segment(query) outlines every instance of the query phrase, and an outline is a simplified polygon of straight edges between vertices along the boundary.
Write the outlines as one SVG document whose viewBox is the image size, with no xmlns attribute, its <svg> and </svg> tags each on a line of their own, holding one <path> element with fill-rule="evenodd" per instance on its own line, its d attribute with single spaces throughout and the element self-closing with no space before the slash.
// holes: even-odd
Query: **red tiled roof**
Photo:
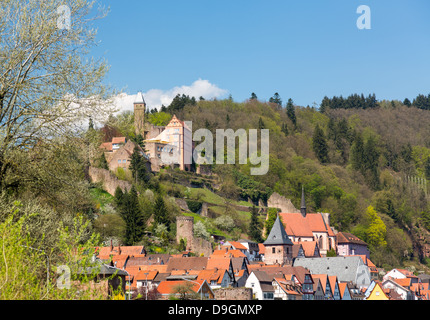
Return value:
<svg viewBox="0 0 430 320">
<path fill-rule="evenodd" d="M 337 237 L 337 243 L 350 243 L 362 245 L 367 246 L 367 243 L 361 240 L 361 239 L 354 235 L 350 233 L 342 232 L 338 232 Z"/>
<path fill-rule="evenodd" d="M 220 269 L 224 269 L 229 270 L 231 263 L 231 259 L 229 258 L 223 257 L 211 256 L 209 260 L 207 262 L 207 269 L 216 269 L 214 268 Z"/>
<path fill-rule="evenodd" d="M 125 143 L 126 141 L 126 137 L 113 137 L 112 140 L 112 144 L 114 144 Z"/>
<path fill-rule="evenodd" d="M 334 234 L 330 227 L 324 221 L 322 214 L 318 213 L 307 213 L 305 218 L 301 213 L 280 213 L 279 215 L 282 221 L 285 226 L 286 231 L 288 235 L 298 237 L 313 237 L 313 232 L 327 232 L 329 236 L 334 236 Z"/>
<path fill-rule="evenodd" d="M 315 250 L 318 245 L 317 246 L 317 241 L 301 241 L 300 243 L 305 253 L 305 256 L 308 257 L 313 257 L 316 250 Z"/>
<path fill-rule="evenodd" d="M 246 255 L 242 252 L 240 250 L 232 249 L 228 250 L 222 249 L 218 250 L 214 250 L 211 256 L 211 257 L 214 256 L 233 257 L 246 257 Z"/>
<path fill-rule="evenodd" d="M 392 280 L 398 284 L 406 288 L 409 288 L 410 287 L 412 283 L 411 282 L 411 278 L 395 279 L 393 278 Z"/>
<path fill-rule="evenodd" d="M 326 285 L 328 278 L 327 274 L 312 274 L 312 278 L 314 279 L 318 279 L 320 281 L 322 289 L 325 294 L 326 286 Z M 316 280 L 313 281 L 316 282 Z"/>
<path fill-rule="evenodd" d="M 302 237 L 313 237 L 313 233 L 304 217 L 299 213 L 279 213 L 281 220 L 285 226 L 286 231 L 289 236 Z"/>
<path fill-rule="evenodd" d="M 338 283 L 341 300 L 342 298 L 343 300 L 344 294 L 348 288 L 347 287 L 347 283 L 344 282 L 340 282 Z"/>
<path fill-rule="evenodd" d="M 258 243 L 259 251 L 259 253 L 264 255 L 265 253 L 265 247 L 263 243 Z"/>
<path fill-rule="evenodd" d="M 232 245 L 235 249 L 240 250 L 247 250 L 247 248 L 239 242 L 233 241 L 228 241 L 228 243 Z"/>
<path fill-rule="evenodd" d="M 145 251 L 144 246 L 119 246 L 115 247 L 109 246 L 107 247 L 103 247 L 97 248 L 95 249 L 99 249 L 98 257 L 101 259 L 108 259 L 112 254 L 113 256 L 120 255 L 139 255 L 143 253 Z"/>
<path fill-rule="evenodd" d="M 167 295 L 170 294 L 174 293 L 175 289 L 178 285 L 181 285 L 189 283 L 191 284 L 191 288 L 194 292 L 198 292 L 205 280 L 193 280 L 193 282 L 182 280 L 169 280 L 165 281 L 161 281 L 157 287 L 157 291 L 161 294 Z"/>
<path fill-rule="evenodd" d="M 104 149 L 106 149 L 108 151 L 112 151 L 112 143 L 110 142 L 104 142 L 106 143 L 102 143 L 99 147 L 99 148 Z"/>
<path fill-rule="evenodd" d="M 215 281 L 219 284 L 222 282 L 224 275 L 226 271 L 225 269 L 209 269 L 207 270 L 201 270 L 198 274 L 197 280 L 206 280 L 209 284 L 211 281 Z"/>
<path fill-rule="evenodd" d="M 167 264 L 167 271 L 175 270 L 183 270 L 181 269 L 190 270 L 202 270 L 206 268 L 207 268 L 207 264 L 209 259 L 208 257 L 183 257 L 179 258 L 170 258 Z"/>
</svg>

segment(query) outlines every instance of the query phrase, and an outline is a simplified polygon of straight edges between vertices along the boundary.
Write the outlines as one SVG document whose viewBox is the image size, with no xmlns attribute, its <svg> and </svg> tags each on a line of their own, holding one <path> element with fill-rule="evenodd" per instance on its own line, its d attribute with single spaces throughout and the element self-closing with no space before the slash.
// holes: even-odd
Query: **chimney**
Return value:
<svg viewBox="0 0 430 320">
<path fill-rule="evenodd" d="M 112 253 L 113 249 L 113 242 L 111 238 L 110 243 L 110 250 Z"/>
<path fill-rule="evenodd" d="M 121 255 L 121 248 L 119 243 L 118 248 L 118 254 Z"/>
</svg>

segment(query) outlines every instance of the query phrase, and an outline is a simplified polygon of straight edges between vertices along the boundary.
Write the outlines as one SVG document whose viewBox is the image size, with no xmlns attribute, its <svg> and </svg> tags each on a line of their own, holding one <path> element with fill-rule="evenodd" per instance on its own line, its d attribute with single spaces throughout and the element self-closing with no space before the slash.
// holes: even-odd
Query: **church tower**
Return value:
<svg viewBox="0 0 430 320">
<path fill-rule="evenodd" d="M 146 105 L 145 101 L 141 92 L 139 92 L 136 97 L 135 101 L 134 102 L 134 121 L 135 131 L 136 137 L 139 133 L 140 134 L 144 137 L 145 133 L 145 115 Z"/>
<path fill-rule="evenodd" d="M 278 215 L 268 236 L 266 240 L 263 244 L 265 248 L 265 260 L 264 260 L 267 265 L 272 265 L 278 263 L 281 265 L 286 264 L 292 264 L 292 250 L 293 244 L 288 235 Z"/>
</svg>

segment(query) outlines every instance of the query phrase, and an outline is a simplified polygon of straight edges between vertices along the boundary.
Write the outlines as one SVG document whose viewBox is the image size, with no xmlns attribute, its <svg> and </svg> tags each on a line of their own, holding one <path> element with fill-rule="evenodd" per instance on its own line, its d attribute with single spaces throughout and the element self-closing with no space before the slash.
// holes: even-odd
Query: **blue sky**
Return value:
<svg viewBox="0 0 430 320">
<path fill-rule="evenodd" d="M 297 105 L 310 105 L 314 102 L 320 103 L 324 96 L 342 95 L 346 96 L 352 93 L 375 93 L 378 99 L 395 99 L 414 98 L 418 93 L 430 94 L 430 0 L 323 0 L 283 1 L 223 0 L 210 1 L 200 0 L 171 1 L 97 0 L 111 9 L 108 16 L 97 23 L 100 44 L 93 52 L 94 56 L 107 58 L 111 70 L 105 82 L 132 95 L 138 91 L 177 92 L 179 87 L 192 87 L 198 79 L 206 80 L 215 90 L 214 96 L 227 97 L 230 93 L 235 101 L 244 101 L 254 91 L 260 100 L 267 100 L 278 91 L 285 103 L 291 97 Z M 360 15 L 356 11 L 359 5 L 367 5 L 371 10 L 371 30 L 359 30 L 355 24 Z"/>
</svg>

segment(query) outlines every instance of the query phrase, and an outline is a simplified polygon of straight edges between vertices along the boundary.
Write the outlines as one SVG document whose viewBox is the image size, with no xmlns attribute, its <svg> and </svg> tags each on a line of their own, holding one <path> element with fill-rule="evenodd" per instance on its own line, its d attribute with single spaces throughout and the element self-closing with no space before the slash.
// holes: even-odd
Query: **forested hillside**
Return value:
<svg viewBox="0 0 430 320">
<path fill-rule="evenodd" d="M 265 128 L 270 130 L 270 169 L 265 176 L 249 176 L 249 165 L 214 165 L 213 170 L 220 176 L 223 183 L 220 189 L 229 189 L 226 194 L 242 194 L 244 186 L 238 178 L 237 172 L 243 173 L 251 180 L 259 183 L 259 189 L 278 193 L 292 199 L 294 205 L 299 206 L 301 188 L 303 184 L 307 197 L 307 204 L 313 212 L 331 212 L 331 224 L 338 230 L 354 233 L 369 244 L 372 258 L 378 265 L 398 265 L 411 260 L 426 262 L 423 252 L 428 238 L 429 216 L 427 181 L 430 177 L 430 113 L 423 108 L 397 101 L 377 101 L 373 94 L 363 100 L 373 104 L 368 109 L 359 106 L 327 108 L 321 111 L 314 108 L 294 106 L 290 98 L 285 105 L 276 93 L 268 103 L 259 101 L 254 93 L 249 100 L 239 103 L 229 99 L 217 101 L 197 101 L 185 96 L 177 96 L 173 103 L 163 111 L 193 122 L 193 130 L 204 127 L 212 130 L 214 134 L 217 128 L 247 129 L 254 128 Z M 153 112 L 152 118 L 162 118 L 162 113 Z"/>
<path fill-rule="evenodd" d="M 99 127 L 90 122 L 89 130 L 66 138 L 39 142 L 32 148 L 8 153 L 8 167 L 4 174 L 0 203 L 5 213 L 14 212 L 16 217 L 26 217 L 33 247 L 52 248 L 52 258 L 59 249 L 60 226 L 72 230 L 76 217 L 83 219 L 85 228 L 78 230 L 76 241 L 91 240 L 87 245 L 113 242 L 127 245 L 144 244 L 148 252 L 163 252 L 176 253 L 184 249 L 184 244 L 175 244 L 175 216 L 183 214 L 195 217 L 195 235 L 210 240 L 210 233 L 230 239 L 246 237 L 259 241 L 264 239 L 265 214 L 258 214 L 260 205 L 275 191 L 291 200 L 299 208 L 302 185 L 305 190 L 308 212 L 330 212 L 332 226 L 339 231 L 352 232 L 369 244 L 372 262 L 384 268 L 413 265 L 419 270 L 426 269 L 429 262 L 425 255 L 426 244 L 430 241 L 430 213 L 427 182 L 430 177 L 430 158 L 429 111 L 398 101 L 378 101 L 375 108 L 327 108 L 322 112 L 314 108 L 294 105 L 293 99 L 286 99 L 286 103 L 276 94 L 267 102 L 260 101 L 254 93 L 249 100 L 239 102 L 229 99 L 208 101 L 178 95 L 169 106 L 163 106 L 160 111 L 153 109 L 147 114 L 147 120 L 158 125 L 166 125 L 174 113 L 181 120 L 192 121 L 192 129 L 209 128 L 215 134 L 216 129 L 270 129 L 270 164 L 268 173 L 260 176 L 250 176 L 251 164 L 212 165 L 213 176 L 204 176 L 170 169 L 150 174 L 140 164 L 141 159 L 134 154 L 131 171 L 118 170 L 114 173 L 120 178 L 133 184 L 133 189 L 126 193 L 118 192 L 113 196 L 104 191 L 100 185 L 92 183 L 88 176 L 88 166 L 106 168 L 106 162 L 99 147 L 100 143 L 122 134 L 142 145 L 142 138 L 134 136 L 134 114 L 128 111 L 111 117 Z M 198 214 L 205 203 L 209 214 L 206 218 Z M 178 199 L 186 202 L 188 209 L 184 210 L 178 203 Z"/>
</svg>

